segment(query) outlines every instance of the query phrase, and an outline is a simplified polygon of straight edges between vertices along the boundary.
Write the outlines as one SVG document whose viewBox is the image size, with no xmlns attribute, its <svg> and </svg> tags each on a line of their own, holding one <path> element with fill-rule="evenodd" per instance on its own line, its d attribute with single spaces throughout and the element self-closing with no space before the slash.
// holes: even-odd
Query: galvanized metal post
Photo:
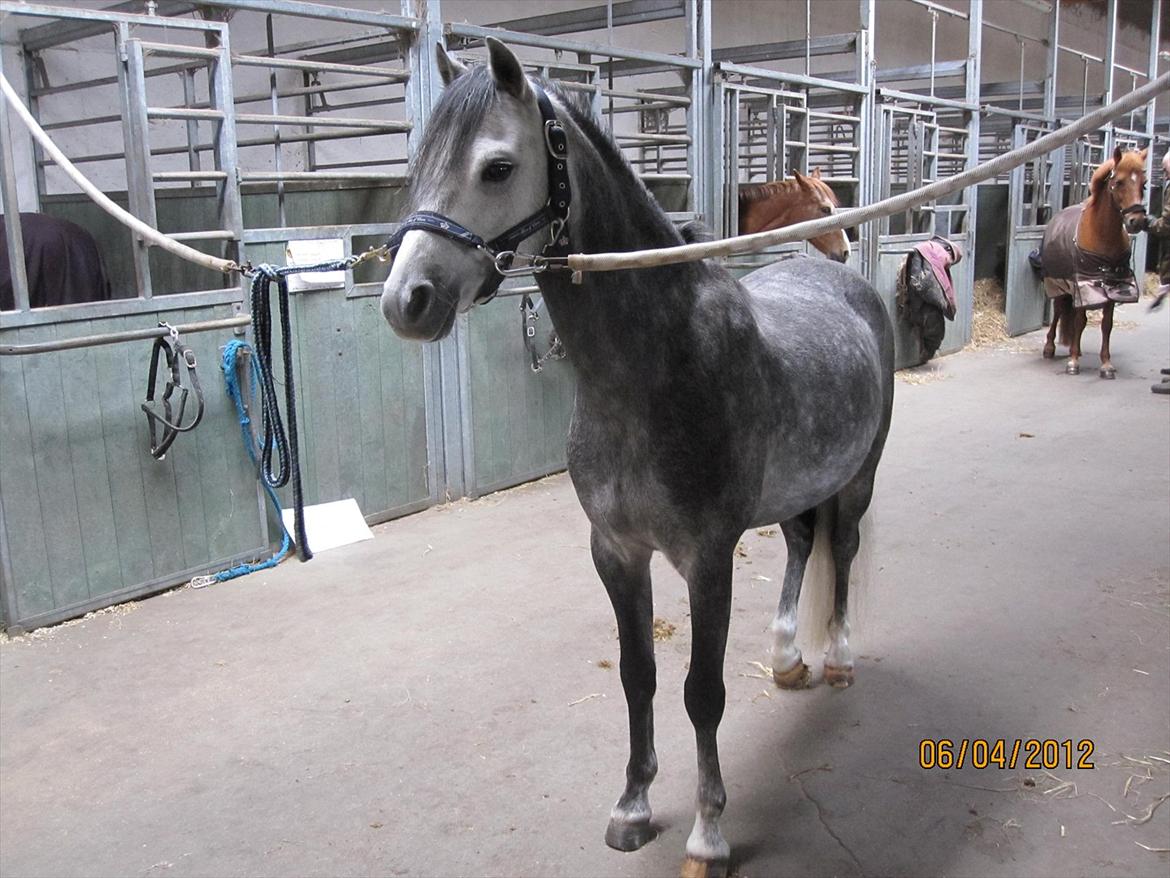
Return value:
<svg viewBox="0 0 1170 878">
<path fill-rule="evenodd" d="M 1117 0 L 1108 0 L 1106 15 L 1106 45 L 1103 57 L 1104 87 L 1102 105 L 1110 104 L 1113 99 L 1113 84 L 1116 60 Z M 1112 155 L 1114 147 L 1114 123 L 1109 123 L 1105 128 L 1105 149 L 1104 156 L 1106 160 Z"/>
<path fill-rule="evenodd" d="M 1162 7 L 1162 3 L 1153 3 L 1151 9 L 1150 45 L 1148 67 L 1148 76 L 1151 81 L 1157 77 L 1159 40 L 1160 36 Z M 1145 118 L 1145 130 L 1149 139 L 1150 147 L 1147 158 L 1147 180 L 1153 180 L 1154 156 L 1154 144 L 1156 109 L 1156 101 L 1149 103 Z"/>
<path fill-rule="evenodd" d="M 1056 119 L 1056 97 L 1059 60 L 1060 18 L 1059 3 L 1053 3 L 1049 23 L 1049 30 L 1044 83 L 1043 108 L 1043 115 L 1052 121 Z"/>
<path fill-rule="evenodd" d="M 857 63 L 857 83 L 865 89 L 858 103 L 859 124 L 857 137 L 858 153 L 859 199 L 879 200 L 877 175 L 875 171 L 876 151 L 882 147 L 880 138 L 875 144 L 873 132 L 880 130 L 881 121 L 877 112 L 875 96 L 874 52 L 876 23 L 876 0 L 859 0 L 859 24 L 856 49 Z M 881 222 L 863 224 L 857 233 L 861 260 L 860 272 L 872 282 L 876 278 L 877 255 Z"/>
<path fill-rule="evenodd" d="M 7 249 L 16 309 L 28 312 L 30 303 L 15 169 L 7 101 L 0 100 L 0 185 L 0 199 L 5 219 Z M 19 619 L 16 592 L 16 582 L 13 573 L 2 502 L 0 505 L 0 622 L 7 626 Z"/>
<path fill-rule="evenodd" d="M 36 80 L 35 71 L 39 68 L 43 75 L 45 69 L 39 52 L 23 49 L 26 90 L 30 112 L 40 125 L 40 105 L 36 90 Z M 32 146 L 32 154 L 35 171 L 34 175 L 36 199 L 34 210 L 39 212 L 41 208 L 41 201 L 47 190 L 46 166 L 43 162 L 45 158 L 43 150 L 34 139 Z"/>
<path fill-rule="evenodd" d="M 117 25 L 118 73 L 122 117 L 129 210 L 138 218 L 157 228 L 150 164 L 150 151 L 147 128 L 145 84 L 142 52 L 138 40 L 131 39 L 129 25 L 123 22 Z M 149 261 L 149 244 L 139 236 L 132 235 L 133 256 L 138 297 L 150 298 L 153 292 Z"/>
<path fill-rule="evenodd" d="M 0 100 L 0 173 L 2 185 L 0 197 L 6 222 L 6 243 L 13 287 L 15 308 L 19 311 L 26 311 L 30 309 L 29 295 L 17 185 L 11 126 L 7 101 Z"/>
<path fill-rule="evenodd" d="M 225 23 L 215 33 L 218 40 L 218 56 L 209 72 L 209 101 L 211 108 L 221 111 L 223 115 L 218 124 L 213 153 L 215 170 L 226 172 L 220 202 L 220 228 L 233 232 L 234 240 L 227 242 L 226 258 L 237 261 L 243 261 L 243 217 L 238 162 L 234 91 L 231 62 L 230 30 Z M 245 279 L 240 276 L 241 291 L 246 288 Z"/>
<path fill-rule="evenodd" d="M 470 398 L 470 337 L 468 315 L 457 316 L 453 332 L 438 344 L 424 346 L 425 404 L 428 444 L 428 484 L 434 500 L 454 499 L 465 495 L 474 469 L 473 440 L 470 406 L 463 403 Z M 407 65 L 411 73 L 407 86 L 407 110 L 413 127 L 408 139 L 408 151 L 413 157 L 426 121 L 443 87 L 435 62 L 435 45 L 444 41 L 440 0 L 401 0 L 401 15 L 416 18 L 420 24 L 408 52 Z"/>
<path fill-rule="evenodd" d="M 687 0 L 687 55 L 702 62 L 700 67 L 690 71 L 690 106 L 688 110 L 688 133 L 692 139 L 691 148 L 688 152 L 688 172 L 692 177 L 692 208 L 702 220 L 714 229 L 719 216 L 719 200 L 715 192 L 722 182 L 722 152 L 717 151 L 722 140 L 718 133 L 721 126 L 721 112 L 719 92 L 714 83 L 712 65 L 711 0 Z"/>
<path fill-rule="evenodd" d="M 981 62 L 984 0 L 971 0 L 968 13 L 968 54 L 965 79 L 965 99 L 968 104 L 978 106 L 981 98 Z M 980 112 L 969 110 L 966 169 L 974 168 L 979 164 Z M 967 221 L 968 248 L 974 250 L 977 217 L 977 190 L 969 189 L 967 193 L 968 200 Z M 973 278 L 973 271 L 968 269 L 968 275 Z"/>
</svg>

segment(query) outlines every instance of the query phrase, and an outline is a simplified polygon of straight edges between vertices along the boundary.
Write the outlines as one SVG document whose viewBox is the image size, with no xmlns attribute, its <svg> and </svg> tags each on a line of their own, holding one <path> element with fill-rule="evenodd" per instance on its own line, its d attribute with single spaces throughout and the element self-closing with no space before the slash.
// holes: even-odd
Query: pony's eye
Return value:
<svg viewBox="0 0 1170 878">
<path fill-rule="evenodd" d="M 504 161 L 494 161 L 485 168 L 482 174 L 483 180 L 489 182 L 501 182 L 507 179 L 513 171 L 513 166 L 510 162 Z"/>
<path fill-rule="evenodd" d="M 833 214 L 833 207 L 828 205 L 822 205 L 821 208 L 821 213 L 827 216 Z"/>
</svg>

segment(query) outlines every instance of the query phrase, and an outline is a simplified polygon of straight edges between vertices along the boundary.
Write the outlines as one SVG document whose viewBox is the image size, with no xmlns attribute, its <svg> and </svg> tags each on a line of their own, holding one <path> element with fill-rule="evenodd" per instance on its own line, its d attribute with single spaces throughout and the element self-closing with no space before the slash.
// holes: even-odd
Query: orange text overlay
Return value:
<svg viewBox="0 0 1170 878">
<path fill-rule="evenodd" d="M 919 764 L 922 769 L 961 769 L 966 767 L 1008 769 L 1022 768 L 1026 770 L 1055 769 L 1094 769 L 1091 757 L 1095 748 L 1094 742 L 1088 739 L 1075 740 L 1039 739 L 970 739 L 926 738 L 919 742 Z"/>
</svg>

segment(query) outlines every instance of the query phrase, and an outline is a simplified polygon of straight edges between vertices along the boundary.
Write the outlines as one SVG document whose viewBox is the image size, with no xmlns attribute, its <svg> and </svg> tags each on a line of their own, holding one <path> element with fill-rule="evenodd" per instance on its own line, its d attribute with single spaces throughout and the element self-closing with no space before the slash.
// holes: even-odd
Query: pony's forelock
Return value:
<svg viewBox="0 0 1170 878">
<path fill-rule="evenodd" d="M 411 165 L 412 192 L 416 194 L 431 180 L 444 176 L 448 167 L 462 160 L 489 113 L 498 104 L 498 93 L 487 67 L 477 64 L 458 77 L 445 89 L 430 118 Z"/>
</svg>

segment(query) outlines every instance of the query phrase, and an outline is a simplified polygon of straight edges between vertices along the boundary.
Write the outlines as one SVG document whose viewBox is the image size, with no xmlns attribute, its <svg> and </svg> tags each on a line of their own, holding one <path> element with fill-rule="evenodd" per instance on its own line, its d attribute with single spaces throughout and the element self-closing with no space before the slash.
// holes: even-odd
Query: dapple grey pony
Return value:
<svg viewBox="0 0 1170 878">
<path fill-rule="evenodd" d="M 685 874 L 723 874 L 731 853 L 717 823 L 726 803 L 715 738 L 725 705 L 723 666 L 732 598 L 733 552 L 745 529 L 779 522 L 788 546 L 787 568 L 772 632 L 772 667 L 779 686 L 808 686 L 809 672 L 795 643 L 797 601 L 816 530 L 825 533 L 835 568 L 824 675 L 832 685 L 848 686 L 854 678 L 847 615 L 850 570 L 890 422 L 893 390 L 893 333 L 885 308 L 870 284 L 845 266 L 822 259 L 796 258 L 762 268 L 739 282 L 710 261 L 586 275 L 574 284 L 567 272 L 542 272 L 537 282 L 578 379 L 567 452 L 570 477 L 590 522 L 592 558 L 616 613 L 621 652 L 620 675 L 628 703 L 630 746 L 625 788 L 611 813 L 605 841 L 619 850 L 635 850 L 655 837 L 647 791 L 656 773 L 652 705 L 656 684 L 649 563 L 653 552 L 661 551 L 686 580 L 691 607 L 692 645 L 684 698 L 696 735 L 698 762 L 697 816 L 686 846 Z M 542 214 L 554 199 L 550 161 L 567 160 L 573 203 L 564 228 L 553 220 L 561 252 L 603 252 L 680 245 L 684 240 L 589 113 L 552 84 L 527 77 L 510 49 L 489 38 L 490 63 L 468 69 L 438 49 L 438 66 L 447 87 L 432 116 L 413 167 L 412 214 L 394 243 L 397 252 L 381 300 L 382 311 L 398 335 L 431 342 L 448 334 L 458 313 L 489 297 L 500 281 L 486 239 L 537 215 L 541 227 L 527 245 L 538 247 L 548 238 Z M 565 133 L 558 147 L 549 131 Z"/>
</svg>

